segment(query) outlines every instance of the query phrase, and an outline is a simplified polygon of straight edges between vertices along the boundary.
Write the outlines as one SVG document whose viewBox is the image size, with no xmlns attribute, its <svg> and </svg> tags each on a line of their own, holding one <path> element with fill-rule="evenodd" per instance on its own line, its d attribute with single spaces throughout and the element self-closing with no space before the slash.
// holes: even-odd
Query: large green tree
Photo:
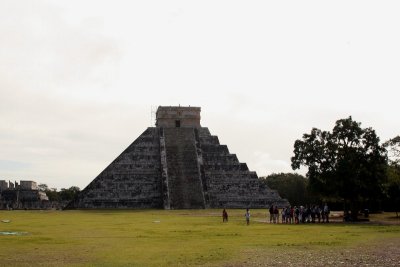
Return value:
<svg viewBox="0 0 400 267">
<path fill-rule="evenodd" d="M 296 140 L 294 146 L 294 155 L 291 160 L 293 170 L 298 169 L 302 165 L 308 167 L 307 177 L 309 178 L 310 187 L 323 198 L 339 201 L 343 201 L 346 209 L 350 209 L 352 213 L 353 219 L 357 219 L 358 212 L 362 202 L 380 199 L 383 194 L 383 188 L 386 177 L 386 172 L 387 160 L 386 149 L 380 144 L 379 139 L 375 132 L 372 128 L 361 128 L 361 123 L 354 121 L 351 116 L 337 121 L 332 131 L 322 131 L 313 127 L 310 134 L 304 134 L 302 140 Z"/>
<path fill-rule="evenodd" d="M 386 203 L 388 206 L 395 209 L 397 217 L 399 217 L 400 203 L 400 136 L 395 136 L 397 137 L 391 139 L 384 143 L 384 145 L 387 149 L 389 154 L 388 179 L 386 186 L 387 200 L 388 203 Z"/>
</svg>

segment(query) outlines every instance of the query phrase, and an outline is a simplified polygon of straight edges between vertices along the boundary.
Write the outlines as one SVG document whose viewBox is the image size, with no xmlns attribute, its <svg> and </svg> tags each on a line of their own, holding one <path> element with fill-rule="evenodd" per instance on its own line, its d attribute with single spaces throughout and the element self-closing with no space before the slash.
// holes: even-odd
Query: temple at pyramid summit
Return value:
<svg viewBox="0 0 400 267">
<path fill-rule="evenodd" d="M 236 155 L 231 153 L 226 145 L 220 144 L 218 137 L 211 134 L 208 128 L 201 126 L 200 119 L 201 107 L 159 106 L 156 113 L 156 127 L 149 127 L 108 166 L 72 201 L 67 205 L 66 209 L 127 208 L 202 209 L 207 208 L 264 208 L 272 205 L 285 206 L 289 204 L 286 200 L 281 198 L 276 191 L 270 189 L 260 182 L 256 173 L 249 170 L 245 163 L 240 163 Z"/>
</svg>

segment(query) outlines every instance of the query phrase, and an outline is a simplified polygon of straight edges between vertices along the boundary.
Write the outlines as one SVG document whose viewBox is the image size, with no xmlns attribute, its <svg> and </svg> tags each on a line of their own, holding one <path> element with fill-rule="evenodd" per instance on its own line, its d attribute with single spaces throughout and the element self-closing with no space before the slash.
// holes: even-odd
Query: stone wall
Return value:
<svg viewBox="0 0 400 267">
<path fill-rule="evenodd" d="M 20 183 L 20 187 L 21 189 L 32 190 L 37 190 L 39 189 L 37 183 L 33 181 L 29 181 L 21 180 Z"/>
<path fill-rule="evenodd" d="M 209 201 L 209 206 L 215 208 L 245 208 L 249 207 L 256 208 L 263 208 L 273 204 L 281 206 L 285 206 L 289 204 L 286 200 L 282 200 L 277 192 L 261 185 L 255 172 L 250 171 L 245 163 L 239 163 L 236 155 L 230 153 L 226 145 L 220 145 L 219 140 L 217 136 L 212 136 L 207 128 L 200 128 L 198 131 L 202 153 L 204 172 L 207 185 Z"/>
<path fill-rule="evenodd" d="M 182 127 L 187 128 L 187 127 L 191 128 L 196 127 L 194 128 L 200 127 L 200 113 L 201 107 L 182 107 L 178 106 L 168 107 L 164 107 L 160 106 L 157 110 L 156 115 L 156 127 L 169 128 Z M 178 122 L 179 126 L 176 126 Z"/>
<path fill-rule="evenodd" d="M 4 180 L 0 180 L 0 190 L 7 190 L 8 188 L 8 182 L 7 182 Z"/>
<path fill-rule="evenodd" d="M 0 209 L 43 209 L 47 208 L 48 198 L 45 193 L 38 190 L 24 189 L 8 189 L 0 191 Z"/>
<path fill-rule="evenodd" d="M 77 198 L 70 203 L 66 208 L 163 208 L 161 173 L 159 136 L 157 128 L 148 128 L 138 138 L 82 191 L 80 193 Z"/>
</svg>

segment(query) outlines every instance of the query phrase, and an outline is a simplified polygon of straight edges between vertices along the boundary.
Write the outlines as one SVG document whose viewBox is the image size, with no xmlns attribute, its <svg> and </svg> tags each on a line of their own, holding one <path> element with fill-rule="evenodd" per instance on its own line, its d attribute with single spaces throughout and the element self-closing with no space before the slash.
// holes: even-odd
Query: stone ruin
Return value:
<svg viewBox="0 0 400 267">
<path fill-rule="evenodd" d="M 104 170 L 72 201 L 67 205 L 66 209 L 127 208 L 199 209 L 208 208 L 265 208 L 271 205 L 288 206 L 288 201 L 280 197 L 277 191 L 270 189 L 259 181 L 256 172 L 250 171 L 245 163 L 240 163 L 236 155 L 229 152 L 228 147 L 220 144 L 218 137 L 210 134 L 209 129 L 200 125 L 200 107 L 173 107 L 159 106 L 156 115 L 156 127 L 149 127 Z"/>
<path fill-rule="evenodd" d="M 0 209 L 39 209 L 46 208 L 49 200 L 45 192 L 40 191 L 38 187 L 36 182 L 30 181 L 21 180 L 19 184 L 15 181 L 14 183 L 10 181 L 0 180 Z"/>
</svg>

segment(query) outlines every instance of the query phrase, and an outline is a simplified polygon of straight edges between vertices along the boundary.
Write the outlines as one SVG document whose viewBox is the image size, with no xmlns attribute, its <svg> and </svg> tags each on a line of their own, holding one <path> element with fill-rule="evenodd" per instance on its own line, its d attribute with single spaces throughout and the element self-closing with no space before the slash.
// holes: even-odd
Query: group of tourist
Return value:
<svg viewBox="0 0 400 267">
<path fill-rule="evenodd" d="M 282 209 L 280 213 L 281 215 L 281 223 L 285 223 L 289 224 L 296 223 L 294 224 L 305 223 L 316 223 L 314 222 L 323 223 L 329 223 L 329 216 L 330 212 L 329 208 L 327 204 L 323 206 L 314 205 L 298 206 L 300 207 L 294 206 L 289 206 Z M 271 206 L 269 209 L 270 219 L 270 223 L 279 223 L 279 210 L 277 206 Z"/>
<path fill-rule="evenodd" d="M 269 209 L 270 223 L 279 223 L 279 219 L 281 214 L 281 223 L 291 224 L 308 223 L 329 223 L 329 217 L 330 211 L 328 206 L 325 202 L 325 205 L 321 206 L 316 205 L 310 206 L 312 205 L 300 206 L 290 206 L 283 208 L 280 213 L 277 206 L 272 205 Z M 224 208 L 222 214 L 223 222 L 228 222 L 228 212 Z M 248 226 L 250 222 L 250 213 L 249 209 L 246 209 L 245 215 L 246 223 Z"/>
</svg>

